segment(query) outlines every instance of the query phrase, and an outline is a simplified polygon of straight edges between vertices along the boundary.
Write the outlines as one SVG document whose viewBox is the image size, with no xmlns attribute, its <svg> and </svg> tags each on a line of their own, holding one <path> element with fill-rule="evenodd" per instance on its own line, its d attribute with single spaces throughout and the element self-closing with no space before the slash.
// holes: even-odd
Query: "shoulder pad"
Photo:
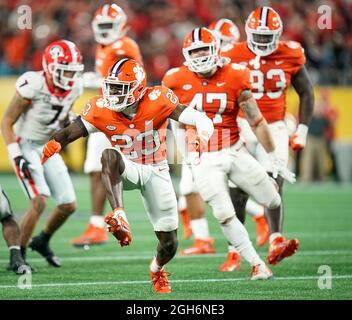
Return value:
<svg viewBox="0 0 352 320">
<path fill-rule="evenodd" d="M 27 72 L 26 72 L 18 78 L 15 85 L 16 87 L 17 92 L 24 98 L 29 99 L 33 99 L 36 94 L 42 89 L 43 85 L 43 76 L 42 72 L 38 72 L 31 71 Z"/>
</svg>

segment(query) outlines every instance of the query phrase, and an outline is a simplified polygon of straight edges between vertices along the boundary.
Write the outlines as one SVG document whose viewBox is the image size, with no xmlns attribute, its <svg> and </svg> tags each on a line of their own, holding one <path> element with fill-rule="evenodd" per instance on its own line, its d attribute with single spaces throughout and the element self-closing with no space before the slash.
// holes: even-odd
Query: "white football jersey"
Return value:
<svg viewBox="0 0 352 320">
<path fill-rule="evenodd" d="M 43 71 L 34 72 L 30 71 L 25 73 L 16 80 L 16 91 L 24 98 L 31 100 L 31 104 L 25 112 L 19 118 L 14 127 L 16 135 L 25 139 L 34 141 L 38 143 L 43 143 L 47 142 L 54 132 L 60 129 L 59 122 L 66 118 L 74 103 L 83 91 L 83 82 L 81 79 L 77 79 L 71 91 L 66 96 L 57 96 L 50 92 L 44 76 Z"/>
</svg>

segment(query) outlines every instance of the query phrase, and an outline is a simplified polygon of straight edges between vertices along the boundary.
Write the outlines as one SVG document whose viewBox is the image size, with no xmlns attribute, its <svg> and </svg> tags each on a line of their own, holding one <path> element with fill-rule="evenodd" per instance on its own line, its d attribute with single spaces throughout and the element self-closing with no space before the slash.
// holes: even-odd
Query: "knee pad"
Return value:
<svg viewBox="0 0 352 320">
<path fill-rule="evenodd" d="M 177 229 L 178 227 L 178 215 L 171 215 L 169 216 L 164 216 L 159 218 L 156 222 L 154 226 L 154 231 L 167 232 L 173 231 Z"/>
<path fill-rule="evenodd" d="M 227 221 L 227 220 L 232 218 L 235 216 L 235 212 L 232 206 L 225 206 L 219 205 L 221 206 L 217 206 L 213 207 L 213 212 L 214 216 L 220 224 L 222 224 Z"/>
</svg>

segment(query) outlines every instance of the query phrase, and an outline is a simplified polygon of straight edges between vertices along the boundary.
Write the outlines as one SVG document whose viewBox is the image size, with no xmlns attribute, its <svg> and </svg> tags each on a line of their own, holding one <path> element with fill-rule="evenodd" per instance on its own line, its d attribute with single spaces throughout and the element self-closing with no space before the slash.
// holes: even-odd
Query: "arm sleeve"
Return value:
<svg viewBox="0 0 352 320">
<path fill-rule="evenodd" d="M 173 133 L 177 148 L 181 156 L 185 159 L 187 151 L 186 138 L 186 131 L 179 122 L 171 119 L 169 119 L 172 132 Z"/>
<path fill-rule="evenodd" d="M 197 130 L 197 132 L 199 136 L 204 143 L 207 143 L 212 135 L 214 131 L 214 126 L 212 120 L 207 117 L 205 113 L 202 113 L 192 108 L 188 107 L 180 114 L 179 118 L 179 122 L 183 123 L 183 124 L 195 126 Z"/>
</svg>

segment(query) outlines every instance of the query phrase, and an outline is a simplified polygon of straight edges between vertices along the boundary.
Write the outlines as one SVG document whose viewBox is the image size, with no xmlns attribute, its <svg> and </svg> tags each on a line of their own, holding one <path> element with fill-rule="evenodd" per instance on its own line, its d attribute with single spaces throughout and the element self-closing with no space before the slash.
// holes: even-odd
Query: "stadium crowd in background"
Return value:
<svg viewBox="0 0 352 320">
<path fill-rule="evenodd" d="M 64 38 L 75 42 L 83 54 L 86 71 L 93 70 L 95 49 L 91 25 L 92 17 L 96 9 L 106 1 L 90 1 L 80 0 L 66 2 L 64 7 L 61 0 L 30 0 L 24 1 L 6 0 L 0 2 L 0 36 L 4 44 L 0 49 L 0 75 L 19 74 L 26 70 L 39 70 L 41 66 L 41 53 L 47 44 L 59 38 Z M 240 27 L 241 39 L 245 39 L 244 22 L 250 11 L 257 5 L 256 1 L 234 0 L 150 0 L 129 1 L 123 0 L 117 2 L 126 12 L 129 18 L 130 34 L 140 44 L 151 83 L 159 83 L 164 72 L 174 66 L 182 64 L 181 45 L 184 35 L 195 26 L 207 25 L 215 19 L 222 17 L 230 18 Z M 345 0 L 328 0 L 323 2 L 316 0 L 307 1 L 299 0 L 290 0 L 286 1 L 266 1 L 265 3 L 272 6 L 280 15 L 285 22 L 283 38 L 301 42 L 306 51 L 307 63 L 313 82 L 321 84 L 339 84 L 343 85 L 352 83 L 352 70 L 351 66 L 352 54 L 352 2 Z M 33 25 L 31 30 L 19 30 L 17 26 L 18 16 L 17 8 L 24 3 L 32 8 Z M 327 5 L 333 10 L 331 30 L 316 28 L 320 16 L 317 9 L 322 5 Z"/>
</svg>

